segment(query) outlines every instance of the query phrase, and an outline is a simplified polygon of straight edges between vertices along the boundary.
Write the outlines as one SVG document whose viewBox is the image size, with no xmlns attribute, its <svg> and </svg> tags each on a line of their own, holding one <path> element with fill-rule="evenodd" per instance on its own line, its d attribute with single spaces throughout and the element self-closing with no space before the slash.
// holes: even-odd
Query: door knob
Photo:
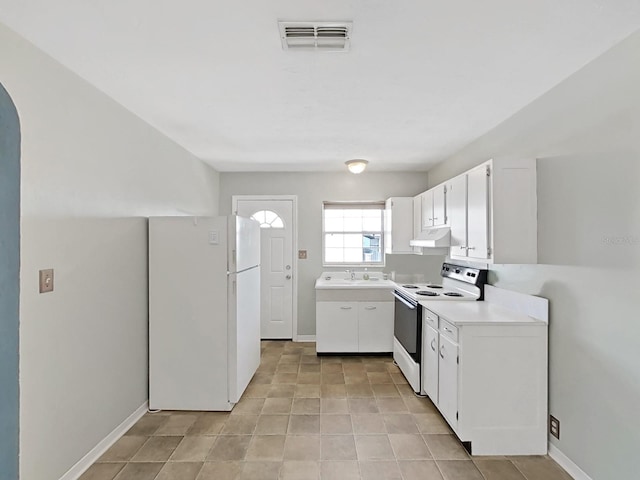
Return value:
<svg viewBox="0 0 640 480">
<path fill-rule="evenodd" d="M 289 280 L 293 277 L 289 274 L 287 276 L 286 274 L 286 279 Z"/>
</svg>

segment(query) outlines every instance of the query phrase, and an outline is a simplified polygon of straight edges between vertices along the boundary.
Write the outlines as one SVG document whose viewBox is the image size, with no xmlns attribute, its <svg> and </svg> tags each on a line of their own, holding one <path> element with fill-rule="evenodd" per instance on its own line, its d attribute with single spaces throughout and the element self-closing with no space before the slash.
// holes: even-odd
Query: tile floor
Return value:
<svg viewBox="0 0 640 480">
<path fill-rule="evenodd" d="M 241 399 L 232 412 L 162 412 L 145 415 L 82 476 L 81 480 L 315 480 L 375 480 L 571 480 L 569 476 L 549 457 L 472 457 L 467 454 L 430 401 L 415 396 L 390 357 L 316 357 L 314 344 L 277 341 L 263 341 L 261 366 Z"/>
</svg>

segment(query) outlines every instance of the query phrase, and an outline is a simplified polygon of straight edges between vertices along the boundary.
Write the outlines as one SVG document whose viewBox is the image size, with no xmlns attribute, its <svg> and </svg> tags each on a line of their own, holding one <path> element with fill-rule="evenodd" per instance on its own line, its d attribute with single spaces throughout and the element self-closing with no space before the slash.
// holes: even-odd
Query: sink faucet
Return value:
<svg viewBox="0 0 640 480">
<path fill-rule="evenodd" d="M 355 280 L 355 272 L 349 269 L 346 269 L 345 271 L 348 276 L 350 276 L 350 278 L 351 280 Z"/>
</svg>

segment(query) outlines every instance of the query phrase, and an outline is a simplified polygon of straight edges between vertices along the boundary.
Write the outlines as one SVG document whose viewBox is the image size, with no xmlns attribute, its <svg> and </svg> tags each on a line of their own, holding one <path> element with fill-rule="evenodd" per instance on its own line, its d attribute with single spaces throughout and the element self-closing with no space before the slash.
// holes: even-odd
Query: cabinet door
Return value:
<svg viewBox="0 0 640 480">
<path fill-rule="evenodd" d="M 358 302 L 322 302 L 316 302 L 316 348 L 318 352 L 358 352 Z"/>
<path fill-rule="evenodd" d="M 389 254 L 393 253 L 393 241 L 392 237 L 393 219 L 393 214 L 392 210 L 393 204 L 393 199 L 386 199 L 385 205 L 384 218 L 384 244 L 385 254 Z"/>
<path fill-rule="evenodd" d="M 452 427 L 457 427 L 458 397 L 458 345 L 454 343 L 443 335 L 439 335 L 439 355 L 438 376 L 439 380 L 438 385 L 438 408 L 448 421 Z"/>
<path fill-rule="evenodd" d="M 467 212 L 468 217 L 467 224 L 467 256 L 471 258 L 485 259 L 489 258 L 489 178 L 487 174 L 487 170 L 488 166 L 483 165 L 467 173 L 467 205 L 468 203 Z"/>
<path fill-rule="evenodd" d="M 422 197 L 419 195 L 413 198 L 413 239 L 417 239 L 422 229 Z M 422 251 L 421 247 L 412 247 L 414 253 L 422 254 Z"/>
<path fill-rule="evenodd" d="M 465 174 L 452 179 L 448 184 L 447 189 L 447 213 L 451 231 L 451 244 L 450 255 L 453 257 L 462 257 L 466 256 L 467 235 L 467 178 Z"/>
<path fill-rule="evenodd" d="M 445 185 L 441 185 L 432 189 L 432 193 L 433 201 L 432 199 L 433 209 L 433 226 L 440 226 L 445 225 L 447 220 L 446 216 L 445 201 Z"/>
<path fill-rule="evenodd" d="M 433 191 L 429 191 L 421 194 L 421 215 L 422 221 L 421 230 L 426 230 L 430 228 L 434 225 L 433 212 Z"/>
<path fill-rule="evenodd" d="M 425 392 L 434 404 L 438 406 L 438 381 L 439 337 L 438 332 L 428 325 L 424 331 L 423 354 L 423 361 L 422 365 L 423 381 Z"/>
<path fill-rule="evenodd" d="M 409 241 L 414 238 L 413 197 L 393 197 L 386 200 L 385 213 L 385 253 L 390 254 L 400 254 L 413 253 L 413 247 L 409 246 Z"/>
<path fill-rule="evenodd" d="M 394 302 L 359 302 L 358 307 L 358 330 L 359 352 L 393 352 L 394 320 Z"/>
</svg>

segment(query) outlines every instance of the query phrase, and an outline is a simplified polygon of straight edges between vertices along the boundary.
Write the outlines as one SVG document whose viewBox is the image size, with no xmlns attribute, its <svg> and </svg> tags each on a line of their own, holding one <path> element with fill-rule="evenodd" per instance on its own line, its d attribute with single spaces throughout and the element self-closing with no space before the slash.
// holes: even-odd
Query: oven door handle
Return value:
<svg viewBox="0 0 640 480">
<path fill-rule="evenodd" d="M 416 309 L 416 305 L 413 305 L 406 300 L 402 297 L 393 292 L 394 297 L 400 301 L 408 307 L 409 309 L 414 310 Z"/>
</svg>

